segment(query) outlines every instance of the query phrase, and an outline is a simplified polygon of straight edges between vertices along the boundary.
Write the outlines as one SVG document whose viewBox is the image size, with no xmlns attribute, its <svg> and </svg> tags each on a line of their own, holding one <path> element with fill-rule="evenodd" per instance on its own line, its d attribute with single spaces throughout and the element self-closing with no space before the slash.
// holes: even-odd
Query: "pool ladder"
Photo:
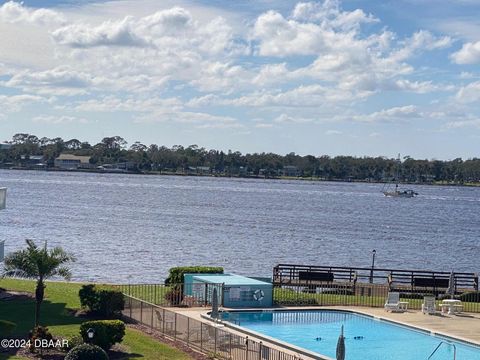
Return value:
<svg viewBox="0 0 480 360">
<path fill-rule="evenodd" d="M 430 360 L 440 347 L 444 344 L 448 345 L 453 346 L 454 350 L 454 352 L 453 359 L 456 360 L 456 348 L 455 344 L 447 342 L 441 341 L 430 355 L 427 360 Z"/>
</svg>

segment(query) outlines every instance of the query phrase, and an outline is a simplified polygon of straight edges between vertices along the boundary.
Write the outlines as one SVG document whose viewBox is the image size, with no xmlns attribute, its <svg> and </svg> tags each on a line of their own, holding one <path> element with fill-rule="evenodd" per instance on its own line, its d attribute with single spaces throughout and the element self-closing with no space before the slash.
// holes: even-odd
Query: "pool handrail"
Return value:
<svg viewBox="0 0 480 360">
<path fill-rule="evenodd" d="M 427 360 L 430 360 L 432 357 L 441 346 L 443 344 L 447 344 L 453 346 L 454 350 L 454 355 L 453 360 L 456 360 L 456 348 L 455 344 L 449 342 L 441 341 L 430 355 Z"/>
</svg>

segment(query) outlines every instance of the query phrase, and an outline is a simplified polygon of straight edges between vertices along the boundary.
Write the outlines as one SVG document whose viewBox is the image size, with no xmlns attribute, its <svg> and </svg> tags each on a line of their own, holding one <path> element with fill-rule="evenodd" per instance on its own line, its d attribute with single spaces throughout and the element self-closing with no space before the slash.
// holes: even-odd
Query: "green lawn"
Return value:
<svg viewBox="0 0 480 360">
<path fill-rule="evenodd" d="M 41 310 L 40 323 L 48 327 L 54 336 L 67 337 L 79 334 L 79 325 L 83 320 L 72 315 L 72 309 L 80 309 L 80 304 L 78 294 L 81 284 L 60 282 L 47 282 L 47 286 L 45 291 L 46 297 Z M 127 329 L 122 345 L 128 353 L 123 359 L 135 359 L 154 360 L 161 359 L 184 360 L 189 359 L 188 355 L 159 342 L 144 334 L 134 329 Z M 20 301 L 2 301 L 0 308 L 0 319 L 12 321 L 18 324 L 13 335 L 25 336 L 33 326 L 34 310 L 34 300 L 22 300 Z M 0 287 L 11 290 L 33 292 L 35 283 L 31 281 L 12 279 L 0 279 Z M 24 358 L 0 355 L 0 360 L 19 360 Z"/>
</svg>

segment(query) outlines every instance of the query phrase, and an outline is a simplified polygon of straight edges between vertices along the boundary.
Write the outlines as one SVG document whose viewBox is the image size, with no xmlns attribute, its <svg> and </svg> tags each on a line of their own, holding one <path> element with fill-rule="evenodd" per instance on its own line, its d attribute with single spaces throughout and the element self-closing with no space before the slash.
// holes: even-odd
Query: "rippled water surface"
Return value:
<svg viewBox="0 0 480 360">
<path fill-rule="evenodd" d="M 376 265 L 386 267 L 466 271 L 480 271 L 480 188 L 419 186 L 413 188 L 421 194 L 413 199 L 384 198 L 381 184 L 232 179 L 220 178 L 16 171 L 2 170 L 0 174 L 0 185 L 8 188 L 7 209 L 0 212 L 0 239 L 6 239 L 6 253 L 23 247 L 25 237 L 40 241 L 48 240 L 50 245 L 60 245 L 78 256 L 73 268 L 74 279 L 116 282 L 157 282 L 166 277 L 169 267 L 181 265 L 221 265 L 228 271 L 248 275 L 269 275 L 276 263 L 292 263 L 349 266 L 370 266 L 372 248 L 377 250 Z"/>
</svg>

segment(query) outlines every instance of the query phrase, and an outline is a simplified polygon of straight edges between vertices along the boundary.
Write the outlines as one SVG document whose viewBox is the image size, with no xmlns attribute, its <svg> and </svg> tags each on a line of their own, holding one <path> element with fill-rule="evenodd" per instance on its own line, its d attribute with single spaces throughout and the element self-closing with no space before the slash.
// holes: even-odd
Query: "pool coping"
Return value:
<svg viewBox="0 0 480 360">
<path fill-rule="evenodd" d="M 447 334 L 443 332 L 435 331 L 420 326 L 416 326 L 400 321 L 393 320 L 385 317 L 369 314 L 361 310 L 343 309 L 328 307 L 317 308 L 319 307 L 305 307 L 300 309 L 298 308 L 293 309 L 289 308 L 258 308 L 238 309 L 226 308 L 221 311 L 228 312 L 282 312 L 316 311 L 323 310 L 335 312 L 344 312 L 356 314 L 380 321 L 384 321 L 398 326 L 405 327 L 411 330 L 434 336 L 438 336 L 442 340 L 459 342 L 472 347 L 480 349 L 480 342 L 473 341 L 462 337 L 454 336 Z M 205 319 L 235 330 L 247 335 L 249 334 L 255 337 L 269 342 L 276 345 L 301 354 L 321 360 L 335 360 L 325 355 L 316 353 L 294 345 L 240 326 L 231 323 L 227 321 L 217 320 L 210 317 L 209 312 L 200 315 Z"/>
<path fill-rule="evenodd" d="M 267 342 L 279 347 L 302 355 L 307 356 L 312 359 L 319 360 L 336 360 L 325 355 L 313 352 L 306 349 L 278 339 L 269 336 L 228 322 L 216 319 L 213 319 L 208 315 L 210 312 L 202 314 L 201 313 L 201 317 L 207 320 L 215 323 L 220 324 L 227 328 L 229 328 L 241 333 Z M 248 311 L 242 310 L 242 312 L 247 312 Z"/>
</svg>

